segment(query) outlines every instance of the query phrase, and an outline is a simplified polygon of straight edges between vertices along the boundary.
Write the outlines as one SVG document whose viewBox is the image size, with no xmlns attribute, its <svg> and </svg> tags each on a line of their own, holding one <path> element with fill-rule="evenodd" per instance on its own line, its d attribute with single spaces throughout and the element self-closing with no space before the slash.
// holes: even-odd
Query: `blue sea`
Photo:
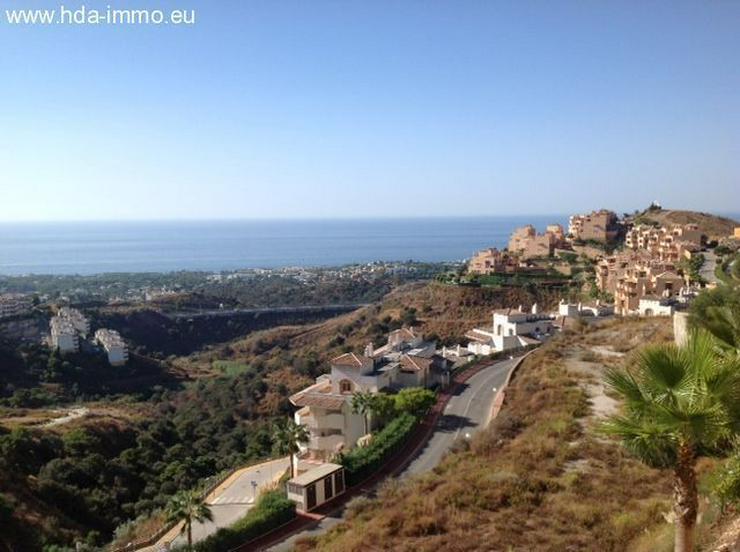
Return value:
<svg viewBox="0 0 740 552">
<path fill-rule="evenodd" d="M 541 230 L 549 223 L 566 224 L 567 215 L 460 218 L 412 218 L 406 219 L 230 221 L 11 223 L 0 223 L 0 274 L 10 275 L 31 274 L 92 274 L 110 272 L 164 272 L 182 270 L 216 271 L 249 268 L 273 268 L 289 266 L 334 266 L 375 261 L 452 261 L 467 258 L 475 251 L 489 246 L 504 247 L 513 228 L 529 223 Z"/>
</svg>

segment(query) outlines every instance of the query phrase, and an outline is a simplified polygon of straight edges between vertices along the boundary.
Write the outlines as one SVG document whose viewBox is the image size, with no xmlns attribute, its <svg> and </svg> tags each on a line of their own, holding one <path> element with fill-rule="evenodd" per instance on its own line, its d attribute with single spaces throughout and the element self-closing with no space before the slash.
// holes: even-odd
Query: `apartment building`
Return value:
<svg viewBox="0 0 740 552">
<path fill-rule="evenodd" d="M 616 291 L 617 282 L 631 266 L 642 263 L 642 264 L 651 262 L 654 258 L 649 252 L 642 250 L 634 251 L 628 250 L 606 257 L 600 259 L 597 264 L 595 270 L 596 283 L 599 290 L 613 295 Z"/>
<path fill-rule="evenodd" d="M 127 346 L 117 331 L 108 329 L 100 329 L 95 332 L 95 340 L 106 352 L 110 366 L 120 366 L 125 365 L 128 359 L 128 355 Z"/>
<path fill-rule="evenodd" d="M 700 252 L 704 237 L 698 225 L 692 224 L 676 225 L 670 227 L 656 227 L 644 225 L 639 225 L 632 228 L 625 234 L 625 247 L 629 249 L 647 251 L 662 261 L 676 263 L 685 258 L 690 258 L 694 254 Z"/>
<path fill-rule="evenodd" d="M 478 355 L 488 355 L 503 351 L 520 349 L 540 342 L 536 338 L 551 332 L 553 317 L 548 314 L 537 313 L 537 305 L 533 305 L 530 312 L 525 312 L 521 306 L 517 309 L 500 309 L 493 312 L 491 328 L 475 328 L 466 333 L 466 338 L 469 338 L 468 349 L 471 353 Z"/>
<path fill-rule="evenodd" d="M 602 209 L 588 214 L 570 216 L 568 233 L 572 240 L 587 241 L 593 241 L 601 243 L 607 243 L 615 240 L 619 234 L 618 219 L 616 214 L 608 210 Z"/>
<path fill-rule="evenodd" d="M 69 307 L 63 307 L 58 310 L 57 316 L 68 321 L 83 338 L 87 337 L 90 331 L 90 326 L 89 321 L 79 310 Z"/>
<path fill-rule="evenodd" d="M 364 434 L 365 420 L 363 416 L 352 411 L 352 397 L 359 392 L 377 393 L 383 390 L 395 390 L 407 387 L 430 387 L 437 384 L 444 384 L 449 378 L 450 361 L 436 354 L 436 342 L 425 341 L 415 328 L 403 328 L 392 332 L 388 335 L 386 344 L 378 348 L 368 343 L 362 355 L 350 351 L 330 361 L 330 373 L 318 377 L 315 383 L 290 397 L 291 403 L 299 408 L 294 415 L 295 423 L 306 426 L 310 436 L 308 444 L 301 445 L 301 450 L 294 460 L 299 471 L 311 468 L 309 464 L 328 461 L 340 451 L 351 449 Z"/>
<path fill-rule="evenodd" d="M 53 316 L 50 321 L 50 341 L 52 349 L 57 349 L 62 353 L 78 352 L 79 348 L 79 337 L 78 332 L 71 322 L 66 318 L 59 316 Z"/>
<path fill-rule="evenodd" d="M 638 263 L 628 266 L 617 279 L 615 291 L 615 314 L 623 315 L 640 314 L 640 300 L 649 296 L 655 296 L 665 299 L 679 296 L 684 286 L 684 278 L 680 276 L 673 265 L 654 261 L 646 263 Z"/>
<path fill-rule="evenodd" d="M 32 307 L 32 300 L 30 296 L 24 294 L 12 293 L 7 294 L 0 294 L 0 319 L 15 317 L 28 313 Z"/>
<path fill-rule="evenodd" d="M 467 271 L 472 274 L 488 275 L 492 274 L 509 273 L 515 272 L 517 268 L 517 263 L 511 256 L 506 253 L 495 248 L 489 248 L 478 252 L 472 257 Z"/>
<path fill-rule="evenodd" d="M 564 233 L 561 225 L 549 225 L 544 233 L 538 234 L 534 226 L 528 225 L 516 229 L 512 234 L 509 241 L 508 250 L 517 255 L 524 260 L 535 258 L 546 257 L 552 256 L 555 249 L 562 246 L 564 242 Z"/>
</svg>

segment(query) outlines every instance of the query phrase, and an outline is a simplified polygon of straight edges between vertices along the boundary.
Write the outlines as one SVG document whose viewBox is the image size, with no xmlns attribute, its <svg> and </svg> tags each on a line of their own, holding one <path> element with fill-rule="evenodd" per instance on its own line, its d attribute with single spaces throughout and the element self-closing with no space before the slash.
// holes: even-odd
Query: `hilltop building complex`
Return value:
<svg viewBox="0 0 740 552">
<path fill-rule="evenodd" d="M 517 255 L 524 260 L 535 258 L 552 256 L 555 249 L 562 246 L 565 242 L 565 238 L 562 226 L 558 224 L 549 225 L 544 233 L 538 234 L 533 225 L 527 225 L 517 229 L 513 232 L 509 241 L 508 249 L 512 253 Z"/>
<path fill-rule="evenodd" d="M 587 214 L 581 215 L 572 215 L 569 219 L 569 223 L 568 234 L 571 239 L 585 242 L 592 241 L 602 243 L 606 243 L 614 241 L 619 234 L 618 218 L 614 212 L 604 209 Z"/>
</svg>

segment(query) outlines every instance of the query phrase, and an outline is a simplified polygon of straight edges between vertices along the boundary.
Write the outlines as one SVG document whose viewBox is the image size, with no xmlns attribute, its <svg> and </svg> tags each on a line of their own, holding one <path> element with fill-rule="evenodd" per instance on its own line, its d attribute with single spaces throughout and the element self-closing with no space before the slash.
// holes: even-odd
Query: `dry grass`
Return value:
<svg viewBox="0 0 740 552">
<path fill-rule="evenodd" d="M 589 326 L 560 336 L 527 359 L 512 383 L 505 408 L 489 430 L 475 438 L 470 449 L 450 454 L 433 472 L 401 484 L 384 487 L 376 500 L 364 500 L 350 509 L 349 521 L 320 538 L 299 543 L 298 550 L 352 551 L 369 550 L 497 550 L 508 551 L 551 550 L 555 551 L 628 550 L 649 531 L 659 532 L 666 524 L 664 514 L 670 510 L 670 482 L 667 474 L 652 470 L 628 456 L 618 444 L 602 439 L 592 428 L 592 412 L 583 374 L 567 368 L 571 359 L 579 361 L 581 353 L 591 342 L 614 346 L 623 342 L 633 343 L 665 339 L 667 321 L 619 321 L 597 326 Z"/>
</svg>

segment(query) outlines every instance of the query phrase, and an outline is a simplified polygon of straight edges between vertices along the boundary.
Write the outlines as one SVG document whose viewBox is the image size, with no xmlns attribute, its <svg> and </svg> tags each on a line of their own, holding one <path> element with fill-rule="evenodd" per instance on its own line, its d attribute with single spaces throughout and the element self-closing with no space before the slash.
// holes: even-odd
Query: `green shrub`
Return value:
<svg viewBox="0 0 740 552">
<path fill-rule="evenodd" d="M 248 511 L 246 515 L 230 526 L 219 530 L 202 541 L 198 542 L 193 547 L 196 552 L 218 552 L 229 550 L 256 538 L 289 521 L 295 517 L 295 505 L 292 501 L 288 500 L 284 488 L 280 488 L 264 493 L 260 496 L 254 508 Z"/>
<path fill-rule="evenodd" d="M 395 403 L 395 407 L 398 412 L 407 413 L 417 417 L 422 417 L 434 404 L 436 400 L 436 396 L 434 392 L 420 387 L 413 387 L 404 389 L 394 396 Z"/>
<path fill-rule="evenodd" d="M 378 469 L 409 435 L 416 426 L 418 418 L 405 412 L 393 420 L 381 431 L 376 435 L 368 446 L 355 448 L 346 454 L 340 456 L 339 462 L 346 468 L 347 484 L 353 485 L 361 481 Z"/>
</svg>

